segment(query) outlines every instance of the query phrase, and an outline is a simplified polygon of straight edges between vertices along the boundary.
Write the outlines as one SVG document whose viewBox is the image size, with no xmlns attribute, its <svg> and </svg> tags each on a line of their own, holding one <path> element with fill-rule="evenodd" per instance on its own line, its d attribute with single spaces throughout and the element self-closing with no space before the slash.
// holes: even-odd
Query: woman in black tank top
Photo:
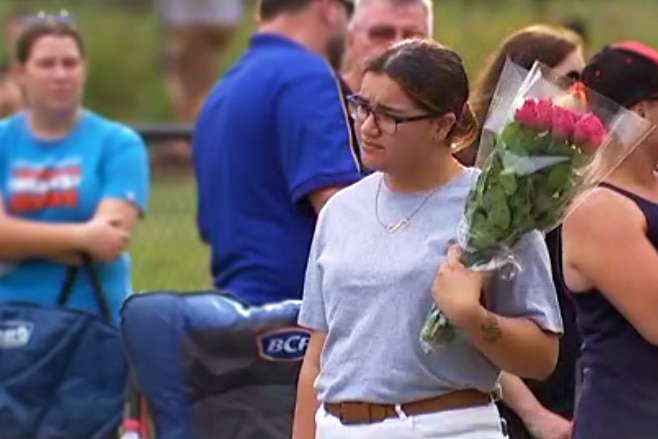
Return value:
<svg viewBox="0 0 658 439">
<path fill-rule="evenodd" d="M 565 221 L 563 227 L 563 277 L 575 304 L 578 324 L 583 341 L 582 347 L 583 379 L 576 408 L 572 439 L 658 439 L 658 180 L 655 171 L 658 161 L 658 132 L 653 131 L 624 161 Z M 654 124 L 658 123 L 658 52 L 639 43 L 629 42 L 608 47 L 594 57 L 583 73 L 583 81 L 588 87 L 630 109 Z"/>
</svg>

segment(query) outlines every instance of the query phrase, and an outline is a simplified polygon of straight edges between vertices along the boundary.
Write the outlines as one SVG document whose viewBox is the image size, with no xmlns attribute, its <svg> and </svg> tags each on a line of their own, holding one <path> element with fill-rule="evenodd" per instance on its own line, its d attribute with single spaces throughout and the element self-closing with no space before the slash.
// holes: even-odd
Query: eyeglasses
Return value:
<svg viewBox="0 0 658 439">
<path fill-rule="evenodd" d="M 581 72 L 574 70 L 568 72 L 564 75 L 568 78 L 573 81 L 579 81 L 581 78 Z"/>
<path fill-rule="evenodd" d="M 428 114 L 413 116 L 398 116 L 372 105 L 365 99 L 358 95 L 352 95 L 347 98 L 350 114 L 357 123 L 362 124 L 371 116 L 375 125 L 380 132 L 391 135 L 396 133 L 399 124 L 407 123 L 439 117 L 435 114 Z"/>
<path fill-rule="evenodd" d="M 56 14 L 48 14 L 42 11 L 34 15 L 27 16 L 22 20 L 22 24 L 26 26 L 74 26 L 76 22 L 75 17 L 66 10 L 63 10 Z"/>
</svg>

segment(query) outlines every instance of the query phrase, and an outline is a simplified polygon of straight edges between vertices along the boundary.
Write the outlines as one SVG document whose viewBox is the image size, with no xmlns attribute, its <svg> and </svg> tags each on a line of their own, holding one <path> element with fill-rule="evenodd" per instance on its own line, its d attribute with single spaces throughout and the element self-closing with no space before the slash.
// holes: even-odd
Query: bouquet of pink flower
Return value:
<svg viewBox="0 0 658 439">
<path fill-rule="evenodd" d="M 515 98 L 504 97 L 501 101 L 511 103 L 511 111 L 505 116 L 490 112 L 488 117 L 504 121 L 493 135 L 484 166 L 476 184 L 470 193 L 465 208 L 465 230 L 461 237 L 462 262 L 466 267 L 476 270 L 494 270 L 512 261 L 517 266 L 512 250 L 525 234 L 534 230 L 547 231 L 558 225 L 573 205 L 577 195 L 587 188 L 601 181 L 602 177 L 624 158 L 651 130 L 651 124 L 601 97 L 594 95 L 579 84 L 569 87 L 563 86 L 565 78 L 560 78 L 538 63 L 519 86 Z M 426 349 L 449 342 L 455 335 L 454 329 L 435 305 L 428 316 L 421 334 L 421 341 Z"/>
</svg>

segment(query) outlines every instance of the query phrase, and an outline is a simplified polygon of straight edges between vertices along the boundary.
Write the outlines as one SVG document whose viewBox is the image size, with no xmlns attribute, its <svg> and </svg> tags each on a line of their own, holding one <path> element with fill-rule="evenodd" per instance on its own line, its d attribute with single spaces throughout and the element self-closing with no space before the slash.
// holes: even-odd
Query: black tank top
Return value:
<svg viewBox="0 0 658 439">
<path fill-rule="evenodd" d="M 553 278 L 556 289 L 564 326 L 564 333 L 559 342 L 559 355 L 556 367 L 552 374 L 545 380 L 523 380 L 535 397 L 545 408 L 567 419 L 573 419 L 577 370 L 581 339 L 576 324 L 576 312 L 568 291 L 563 283 L 560 269 L 562 261 L 561 252 L 561 227 L 553 230 L 547 234 L 546 241 L 551 261 Z M 499 402 L 499 409 L 507 424 L 509 439 L 533 439 L 522 420 L 510 409 L 504 403 Z"/>
<path fill-rule="evenodd" d="M 606 298 L 600 291 L 593 289 L 586 292 L 571 295 L 576 308 L 578 325 L 583 341 L 581 352 L 584 371 L 582 385 L 576 410 L 572 439 L 658 439 L 658 347 L 647 342 L 630 323 Z M 610 184 L 603 184 L 603 186 L 620 194 L 635 202 L 646 218 L 647 226 L 647 235 L 658 252 L 658 204 Z M 605 222 L 605 217 L 596 219 Z"/>
</svg>

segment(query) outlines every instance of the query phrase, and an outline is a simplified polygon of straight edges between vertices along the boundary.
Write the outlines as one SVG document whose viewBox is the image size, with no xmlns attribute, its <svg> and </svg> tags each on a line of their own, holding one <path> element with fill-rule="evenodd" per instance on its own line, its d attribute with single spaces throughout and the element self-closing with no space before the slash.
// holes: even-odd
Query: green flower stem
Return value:
<svg viewBox="0 0 658 439">
<path fill-rule="evenodd" d="M 578 147 L 547 132 L 541 132 L 514 122 L 508 124 L 497 138 L 490 157 L 475 186 L 469 194 L 465 209 L 466 220 L 468 227 L 461 261 L 467 268 L 480 269 L 492 262 L 505 262 L 511 250 L 523 236 L 533 230 L 549 230 L 558 224 L 575 193 L 575 189 L 582 183 L 576 171 L 589 163 L 593 157 L 583 153 Z M 420 338 L 424 346 L 439 346 L 451 342 L 456 334 L 455 329 L 435 304 L 428 315 L 421 333 Z"/>
</svg>

